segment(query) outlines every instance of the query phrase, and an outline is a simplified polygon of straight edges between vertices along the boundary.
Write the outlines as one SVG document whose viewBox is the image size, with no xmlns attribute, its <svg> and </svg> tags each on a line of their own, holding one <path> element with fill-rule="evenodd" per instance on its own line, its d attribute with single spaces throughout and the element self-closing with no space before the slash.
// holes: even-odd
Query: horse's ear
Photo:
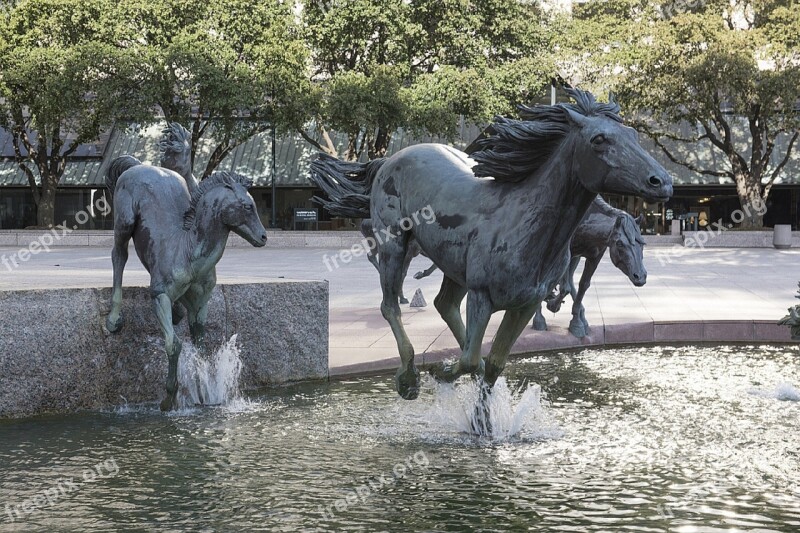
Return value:
<svg viewBox="0 0 800 533">
<path fill-rule="evenodd" d="M 621 215 L 617 217 L 615 223 L 615 229 L 618 230 L 622 225 L 624 219 L 624 215 Z"/>
<path fill-rule="evenodd" d="M 588 122 L 585 116 L 565 106 L 562 108 L 568 121 L 573 125 L 579 128 L 582 128 Z"/>
</svg>

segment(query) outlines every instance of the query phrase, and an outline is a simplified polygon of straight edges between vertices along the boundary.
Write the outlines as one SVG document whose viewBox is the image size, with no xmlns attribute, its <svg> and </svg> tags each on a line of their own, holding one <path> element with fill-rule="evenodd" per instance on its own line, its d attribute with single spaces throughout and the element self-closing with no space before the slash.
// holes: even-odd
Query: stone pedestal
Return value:
<svg viewBox="0 0 800 533">
<path fill-rule="evenodd" d="M 48 412 L 65 412 L 160 400 L 164 393 L 167 364 L 163 340 L 153 310 L 149 289 L 142 287 L 124 287 L 123 314 L 126 322 L 121 332 L 111 335 L 103 325 L 109 308 L 111 289 L 67 289 L 20 291 L 0 291 L 0 418 L 25 416 Z M 209 350 L 216 349 L 236 333 L 243 365 L 241 384 L 245 389 L 294 381 L 328 379 L 328 282 L 276 281 L 264 283 L 221 285 L 216 287 L 209 308 L 206 339 Z M 182 340 L 190 340 L 185 321 L 175 329 Z"/>
</svg>

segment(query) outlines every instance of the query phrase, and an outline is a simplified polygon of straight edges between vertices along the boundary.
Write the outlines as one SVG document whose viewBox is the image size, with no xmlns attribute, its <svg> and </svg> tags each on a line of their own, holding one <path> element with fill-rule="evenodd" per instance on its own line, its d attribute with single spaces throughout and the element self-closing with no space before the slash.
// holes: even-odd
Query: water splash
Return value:
<svg viewBox="0 0 800 533">
<path fill-rule="evenodd" d="M 765 398 L 776 399 L 782 401 L 791 401 L 795 402 L 800 401 L 800 391 L 789 382 L 781 382 L 773 390 L 751 389 L 748 392 L 752 395 Z"/>
<path fill-rule="evenodd" d="M 560 437 L 561 433 L 545 406 L 545 400 L 540 386 L 535 383 L 524 383 L 515 389 L 510 388 L 505 378 L 500 376 L 490 394 L 484 394 L 479 383 L 473 380 L 463 381 L 457 384 L 434 383 L 434 401 L 426 416 L 428 423 L 446 430 L 470 434 L 496 442 L 504 442 L 516 437 L 522 437 L 530 439 L 547 439 Z"/>
<path fill-rule="evenodd" d="M 240 399 L 239 380 L 242 369 L 242 363 L 239 350 L 236 345 L 237 335 L 233 335 L 229 341 L 224 344 L 209 358 L 203 358 L 195 347 L 189 343 L 185 343 L 179 360 L 178 376 L 179 384 L 178 405 L 181 410 L 199 405 L 211 405 L 236 404 Z"/>
</svg>

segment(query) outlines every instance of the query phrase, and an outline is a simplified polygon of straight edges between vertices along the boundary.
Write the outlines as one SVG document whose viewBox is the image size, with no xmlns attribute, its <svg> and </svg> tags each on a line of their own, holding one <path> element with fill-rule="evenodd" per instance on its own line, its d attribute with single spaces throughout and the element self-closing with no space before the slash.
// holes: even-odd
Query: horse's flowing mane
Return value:
<svg viewBox="0 0 800 533">
<path fill-rule="evenodd" d="M 194 224 L 197 205 L 203 196 L 208 192 L 218 187 L 228 185 L 232 185 L 236 184 L 241 185 L 247 189 L 252 187 L 252 180 L 245 176 L 231 172 L 223 171 L 218 171 L 201 181 L 197 188 L 192 194 L 190 206 L 184 215 L 184 229 L 191 229 Z"/>
<path fill-rule="evenodd" d="M 622 123 L 617 102 L 603 103 L 597 102 L 591 93 L 574 88 L 564 88 L 568 95 L 575 100 L 575 103 L 562 103 L 554 105 L 518 106 L 520 121 L 497 116 L 492 125 L 492 134 L 475 142 L 481 148 L 470 156 L 479 164 L 472 168 L 476 177 L 493 177 L 496 181 L 518 182 L 533 175 L 551 156 L 558 147 L 572 127 L 567 114 L 568 109 L 584 116 L 605 116 Z"/>
<path fill-rule="evenodd" d="M 162 154 L 162 167 L 164 161 L 171 157 L 183 157 L 189 154 L 191 143 L 191 133 L 180 124 L 176 122 L 171 122 L 162 130 L 163 138 L 157 143 Z"/>
</svg>

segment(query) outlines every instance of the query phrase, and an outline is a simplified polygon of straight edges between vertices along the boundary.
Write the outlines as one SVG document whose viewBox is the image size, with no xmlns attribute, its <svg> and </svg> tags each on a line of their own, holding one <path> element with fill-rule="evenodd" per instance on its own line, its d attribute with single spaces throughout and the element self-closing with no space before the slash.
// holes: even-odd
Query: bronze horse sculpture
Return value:
<svg viewBox="0 0 800 533">
<path fill-rule="evenodd" d="M 434 304 L 463 350 L 459 361 L 434 368 L 435 378 L 450 382 L 467 373 L 480 377 L 490 391 L 503 369 L 512 346 L 540 304 L 562 278 L 569 262 L 569 242 L 598 192 L 639 195 L 654 203 L 667 200 L 672 194 L 672 178 L 639 144 L 635 130 L 623 125 L 616 103 L 598 103 L 590 93 L 570 88 L 566 91 L 576 103 L 519 108 L 522 121 L 496 117 L 491 134 L 479 140 L 480 149 L 469 157 L 464 153 L 442 144 L 421 144 L 405 148 L 392 156 L 362 164 L 342 162 L 323 154 L 313 163 L 311 176 L 329 198 L 319 200 L 333 215 L 372 218 L 374 229 L 396 236 L 378 244 L 380 278 L 383 296 L 380 310 L 391 327 L 402 360 L 394 381 L 401 398 L 417 399 L 421 383 L 414 350 L 403 325 L 398 300 L 406 251 L 412 237 L 445 276 Z M 482 359 L 481 346 L 492 313 L 506 310 L 486 360 Z M 435 223 L 419 225 L 407 224 L 425 209 L 434 211 Z M 462 320 L 459 304 L 467 297 L 467 325 Z"/>
<path fill-rule="evenodd" d="M 586 215 L 574 235 L 570 244 L 571 259 L 568 270 L 560 283 L 559 292 L 546 298 L 548 310 L 558 312 L 565 297 L 569 293 L 573 301 L 572 313 L 573 317 L 569 326 L 570 333 L 580 339 L 588 334 L 589 327 L 582 302 L 593 276 L 607 249 L 613 264 L 626 275 L 637 288 L 646 284 L 647 272 L 643 263 L 644 240 L 639 229 L 641 218 L 636 219 L 626 212 L 612 207 L 598 196 L 591 205 Z M 547 325 L 539 304 L 534 317 L 533 328 L 540 331 L 547 330 Z M 585 258 L 584 268 L 577 290 L 574 283 L 574 275 L 581 258 Z"/>
<path fill-rule="evenodd" d="M 133 239 L 137 255 L 151 276 L 150 289 L 158 322 L 165 339 L 165 350 L 168 357 L 167 396 L 161 403 L 161 410 L 170 410 L 176 407 L 178 387 L 177 371 L 182 345 L 172 326 L 179 323 L 185 312 L 193 342 L 202 349 L 209 301 L 216 282 L 215 266 L 222 257 L 230 231 L 234 232 L 256 247 L 265 246 L 267 239 L 266 231 L 258 216 L 253 199 L 248 192 L 251 182 L 243 176 L 226 172 L 216 172 L 195 186 L 191 195 L 185 178 L 172 170 L 142 164 L 132 156 L 123 156 L 113 161 L 106 177 L 106 184 L 113 197 L 114 212 L 113 283 L 111 310 L 105 323 L 110 333 L 118 332 L 124 323 L 121 312 L 123 271 L 128 258 L 128 243 Z"/>
</svg>

